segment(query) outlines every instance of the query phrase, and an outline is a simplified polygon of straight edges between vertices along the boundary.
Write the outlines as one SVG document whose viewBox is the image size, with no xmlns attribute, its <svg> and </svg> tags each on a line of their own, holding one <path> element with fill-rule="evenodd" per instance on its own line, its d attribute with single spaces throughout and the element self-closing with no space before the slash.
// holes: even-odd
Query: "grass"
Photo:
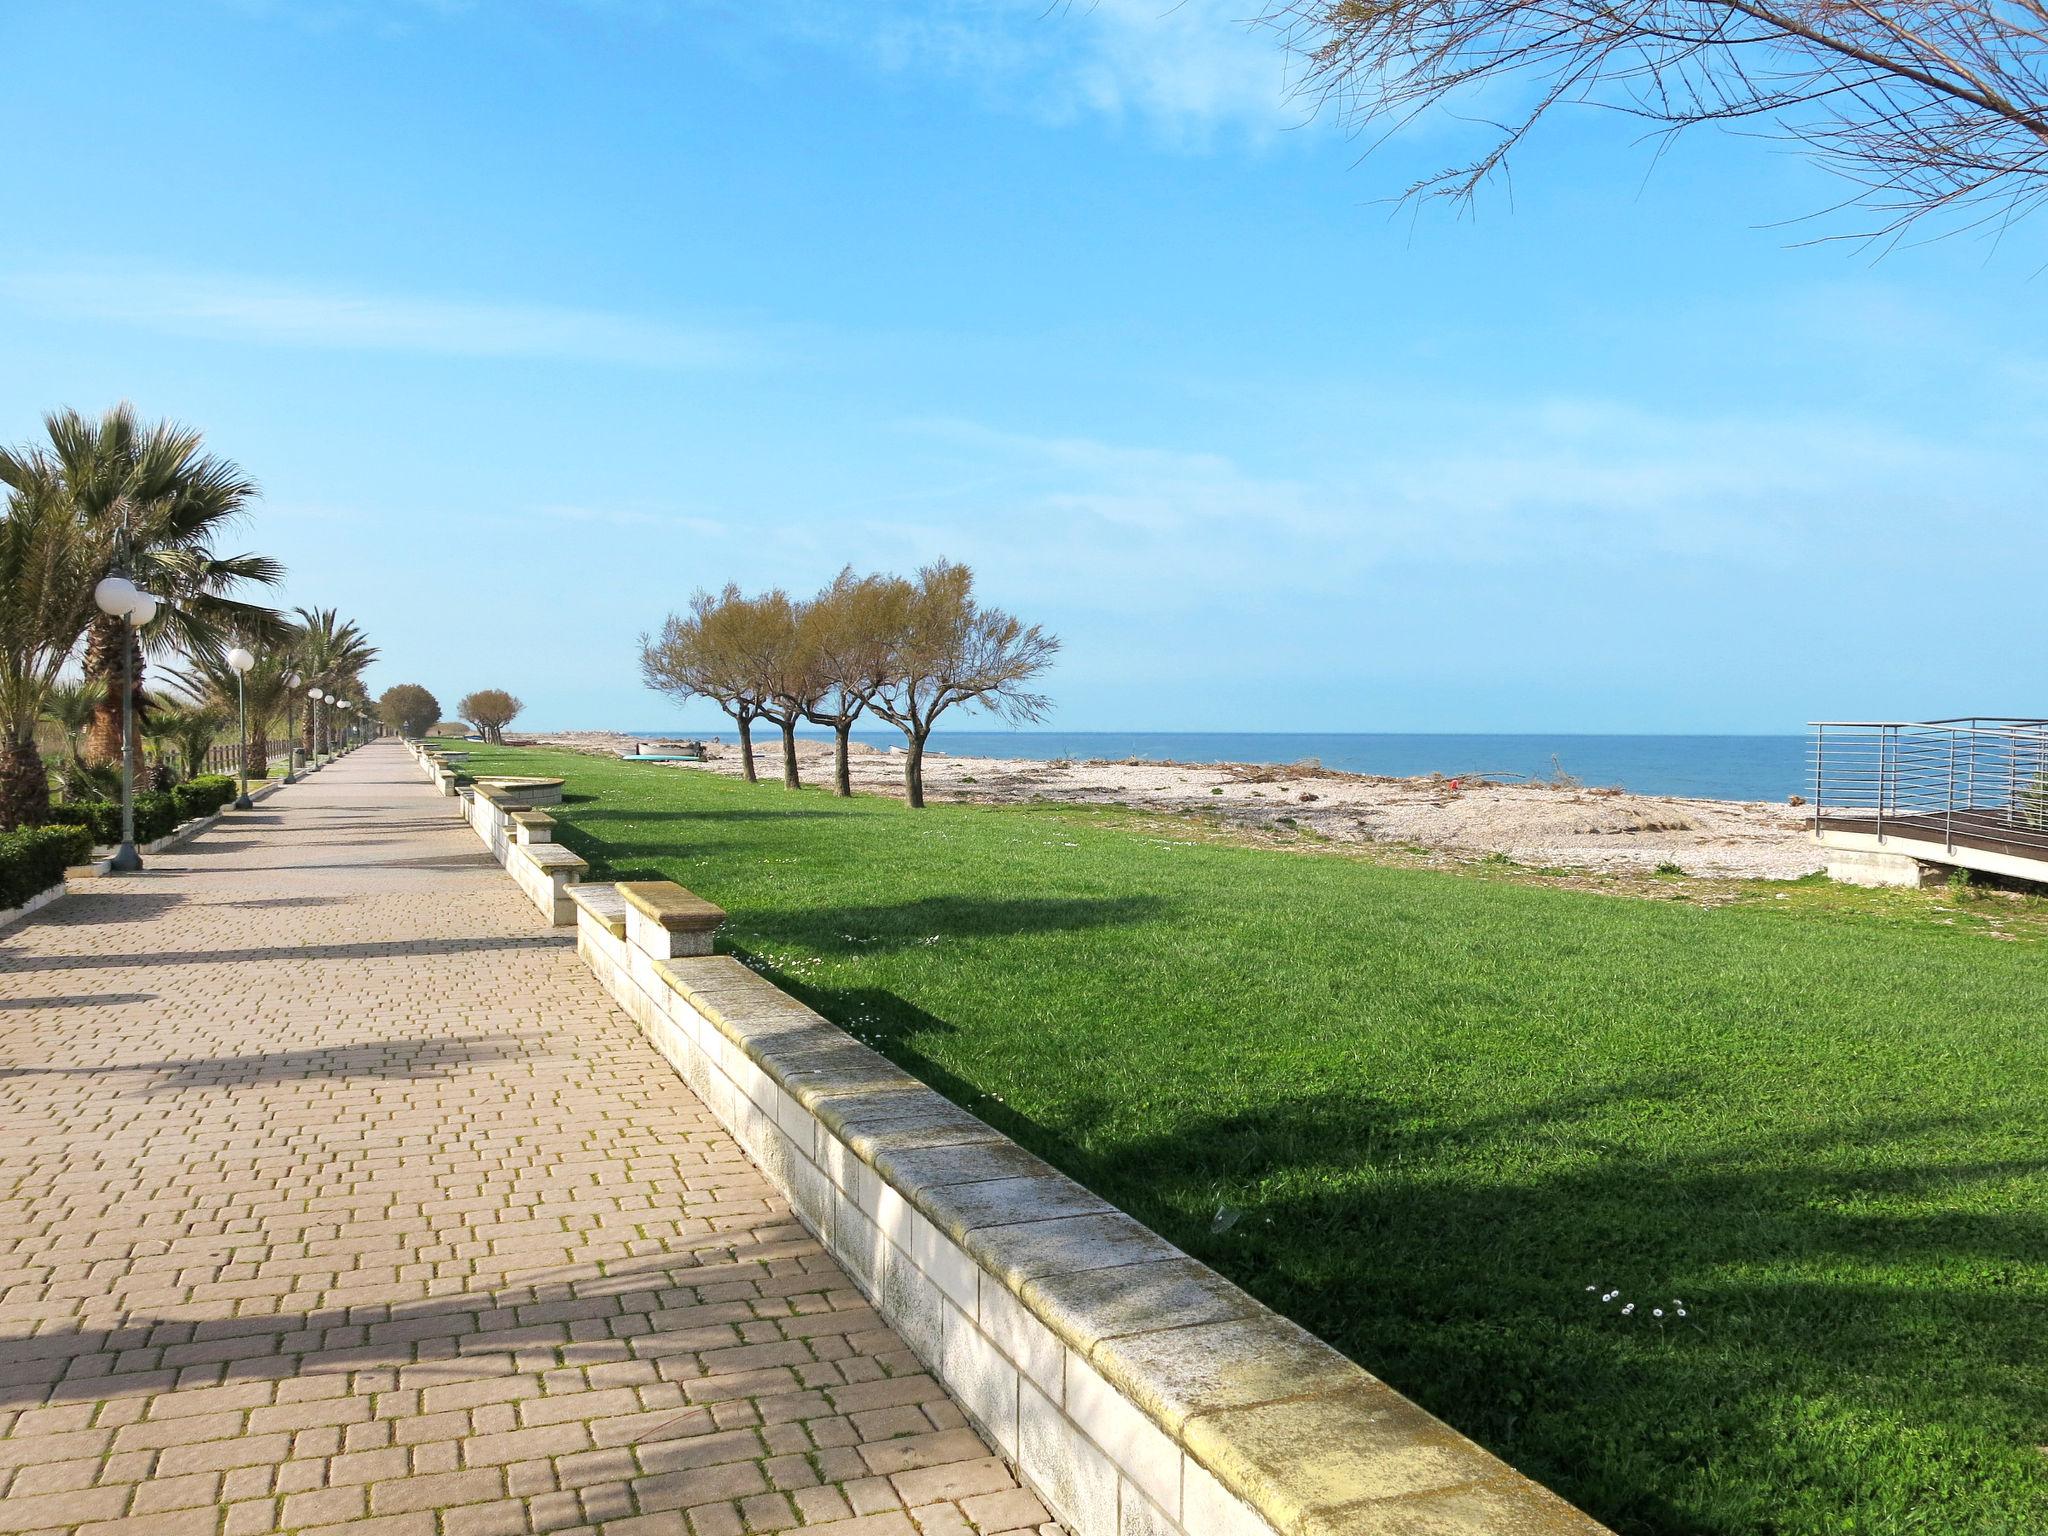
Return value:
<svg viewBox="0 0 2048 1536">
<path fill-rule="evenodd" d="M 564 774 L 560 834 L 607 878 L 670 877 L 728 909 L 727 946 L 848 1029 L 1625 1534 L 2015 1536 L 2048 1528 L 2048 913 L 2040 901 L 1975 893 L 1862 892 L 1817 881 L 1736 887 L 1658 877 L 1607 890 L 1561 871 L 1392 867 L 1321 847 L 1245 846 L 1215 825 L 1104 808 L 902 807 L 562 753 L 472 748 L 471 766 Z"/>
</svg>

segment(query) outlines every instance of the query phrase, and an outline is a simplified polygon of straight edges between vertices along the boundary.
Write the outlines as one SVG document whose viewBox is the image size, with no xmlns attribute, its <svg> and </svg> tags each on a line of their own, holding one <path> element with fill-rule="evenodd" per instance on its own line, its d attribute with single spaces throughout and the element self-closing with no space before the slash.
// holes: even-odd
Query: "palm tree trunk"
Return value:
<svg viewBox="0 0 2048 1536">
<path fill-rule="evenodd" d="M 0 743 L 0 830 L 12 830 L 19 827 L 43 825 L 48 819 L 50 804 L 47 772 L 32 735 L 26 740 L 7 739 Z"/>
<path fill-rule="evenodd" d="M 795 717 L 793 712 L 780 725 L 783 750 L 783 788 L 796 789 L 801 787 L 796 748 Z"/>
<path fill-rule="evenodd" d="M 84 664 L 85 678 L 102 683 L 101 700 L 86 734 L 85 757 L 92 763 L 119 763 L 121 754 L 124 672 L 124 647 L 132 647 L 135 716 L 139 726 L 144 710 L 144 662 L 140 641 L 126 621 L 102 615 L 94 619 L 88 633 Z"/>
<path fill-rule="evenodd" d="M 851 797 L 849 750 L 849 741 L 851 725 L 850 720 L 841 720 L 836 724 L 835 739 L 834 792 L 839 797 Z"/>
<path fill-rule="evenodd" d="M 268 780 L 268 743 L 267 730 L 268 722 L 260 716 L 250 723 L 244 777 L 253 781 Z"/>
</svg>

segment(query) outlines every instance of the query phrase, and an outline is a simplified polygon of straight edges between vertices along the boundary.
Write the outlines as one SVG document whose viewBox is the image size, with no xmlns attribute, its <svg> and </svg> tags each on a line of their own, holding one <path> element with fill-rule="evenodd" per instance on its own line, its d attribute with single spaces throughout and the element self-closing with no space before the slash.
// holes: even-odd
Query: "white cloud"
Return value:
<svg viewBox="0 0 2048 1536">
<path fill-rule="evenodd" d="M 756 13 L 791 35 L 861 56 L 890 72 L 928 72 L 967 82 L 1000 109 L 1059 124 L 1092 115 L 1135 124 L 1174 144 L 1207 145 L 1223 130 L 1260 141 L 1299 125 L 1310 114 L 1293 96 L 1286 54 L 1274 32 L 1247 19 L 1260 8 L 1243 0 L 877 0 L 863 7 L 828 8 L 806 3 L 772 3 Z"/>
<path fill-rule="evenodd" d="M 551 305 L 507 304 L 474 299 L 370 294 L 318 289 L 257 278 L 107 268 L 0 274 L 0 294 L 52 313 L 178 334 L 279 345 L 481 358 L 545 358 L 655 369 L 718 369 L 760 363 L 772 349 L 763 337 L 599 310 Z"/>
<path fill-rule="evenodd" d="M 1911 544 L 1892 551 L 1869 540 L 1870 527 L 1937 520 L 1960 509 L 2012 505 L 2039 443 L 1994 449 L 1932 439 L 1890 424 L 1837 416 L 1681 418 L 1598 400 L 1555 399 L 1528 406 L 1475 406 L 1422 422 L 1390 421 L 1349 463 L 1298 476 L 1257 472 L 1225 454 L 1006 432 L 959 420 L 904 424 L 962 490 L 931 509 L 917 492 L 901 499 L 905 514 L 876 526 L 904 554 L 945 550 L 1009 570 L 1041 596 L 1072 591 L 1077 560 L 1093 571 L 1089 587 L 1135 606 L 1171 606 L 1240 592 L 1335 595 L 1393 567 L 1434 573 L 1461 568 L 1602 571 L 1622 583 L 1705 564 L 1730 574 L 1781 572 L 1846 549 L 1864 563 L 1917 559 Z"/>
<path fill-rule="evenodd" d="M 1260 0 L 872 0 L 862 5 L 819 5 L 816 0 L 557 0 L 559 6 L 608 22 L 691 30 L 694 44 L 728 44 L 752 31 L 774 40 L 748 49 L 759 67 L 787 68 L 786 44 L 794 40 L 850 56 L 888 73 L 937 75 L 964 83 L 999 110 L 1058 125 L 1093 117 L 1135 125 L 1177 148 L 1204 148 L 1226 132 L 1256 142 L 1269 141 L 1314 115 L 1294 93 L 1288 54 L 1277 31 L 1259 22 Z M 425 24 L 499 22 L 498 14 L 473 0 L 215 0 L 253 19 L 323 31 L 355 28 L 402 42 Z"/>
</svg>

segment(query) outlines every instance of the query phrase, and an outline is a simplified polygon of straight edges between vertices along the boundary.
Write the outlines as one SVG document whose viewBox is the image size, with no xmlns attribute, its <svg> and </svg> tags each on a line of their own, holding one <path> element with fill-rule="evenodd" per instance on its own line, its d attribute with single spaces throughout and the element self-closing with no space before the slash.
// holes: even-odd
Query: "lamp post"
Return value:
<svg viewBox="0 0 2048 1536">
<path fill-rule="evenodd" d="M 248 743 L 245 677 L 255 664 L 255 658 L 249 650 L 238 646 L 228 652 L 226 660 L 237 677 L 240 744 L 240 755 L 238 777 L 239 793 L 232 807 L 238 810 L 254 809 L 248 794 Z"/>
<path fill-rule="evenodd" d="M 321 747 L 319 705 L 323 697 L 322 689 L 316 685 L 308 688 L 307 695 L 309 702 L 309 729 L 312 743 L 309 766 L 317 767 Z"/>
<path fill-rule="evenodd" d="M 133 716 L 135 631 L 150 622 L 157 612 L 157 599 L 136 587 L 125 575 L 113 574 L 99 581 L 94 590 L 95 603 L 105 615 L 125 620 L 122 755 L 122 841 L 109 866 L 115 872 L 132 872 L 142 868 L 142 862 L 134 843 L 134 721 Z"/>
<path fill-rule="evenodd" d="M 283 778 L 286 783 L 296 783 L 299 766 L 299 752 L 296 725 L 296 713 L 297 691 L 302 679 L 295 670 L 285 680 L 287 715 L 287 772 Z"/>
</svg>

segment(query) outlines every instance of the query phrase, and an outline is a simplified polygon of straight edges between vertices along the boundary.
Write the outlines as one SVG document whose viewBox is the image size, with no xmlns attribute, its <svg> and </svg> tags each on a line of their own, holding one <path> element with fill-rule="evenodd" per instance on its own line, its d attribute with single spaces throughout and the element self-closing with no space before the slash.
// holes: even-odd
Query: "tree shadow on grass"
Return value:
<svg viewBox="0 0 2048 1536">
<path fill-rule="evenodd" d="M 979 939 L 1065 933 L 1153 923 L 1172 914 L 1172 904 L 1158 896 L 997 898 L 962 895 L 925 897 L 904 902 L 793 909 L 743 909 L 733 914 L 733 927 L 824 954 L 876 953 Z"/>
<path fill-rule="evenodd" d="M 696 809 L 649 809 L 633 808 L 599 809 L 582 813 L 575 820 L 585 825 L 604 822 L 641 823 L 717 823 L 737 821 L 783 821 L 845 818 L 855 813 L 839 810 L 814 809 L 794 806 L 787 809 L 716 808 Z M 565 797 L 565 804 L 571 799 L 586 801 L 596 797 Z"/>
<path fill-rule="evenodd" d="M 1084 1099 L 1059 1130 L 1029 1123 L 1003 1105 L 965 1104 L 1510 1461 L 1630 1536 L 1934 1530 L 2017 1536 L 2048 1504 L 2048 1469 L 2037 1449 L 2048 1421 L 2048 1378 L 2037 1345 L 2048 1328 L 2048 1209 L 1994 1208 L 1996 1193 L 2048 1173 L 2048 1154 L 1956 1156 L 2010 1126 L 1972 1115 L 1874 1116 L 1786 1135 L 1758 1125 L 1701 1148 L 1629 1150 L 1614 1135 L 1617 1119 L 1653 1124 L 1672 1103 L 1713 1089 L 1675 1073 L 1564 1093 L 1513 1109 L 1453 1120 L 1357 1092 L 1316 1092 L 1254 1109 L 1180 1112 L 1167 1130 L 1129 1132 L 1127 1108 Z"/>
</svg>

